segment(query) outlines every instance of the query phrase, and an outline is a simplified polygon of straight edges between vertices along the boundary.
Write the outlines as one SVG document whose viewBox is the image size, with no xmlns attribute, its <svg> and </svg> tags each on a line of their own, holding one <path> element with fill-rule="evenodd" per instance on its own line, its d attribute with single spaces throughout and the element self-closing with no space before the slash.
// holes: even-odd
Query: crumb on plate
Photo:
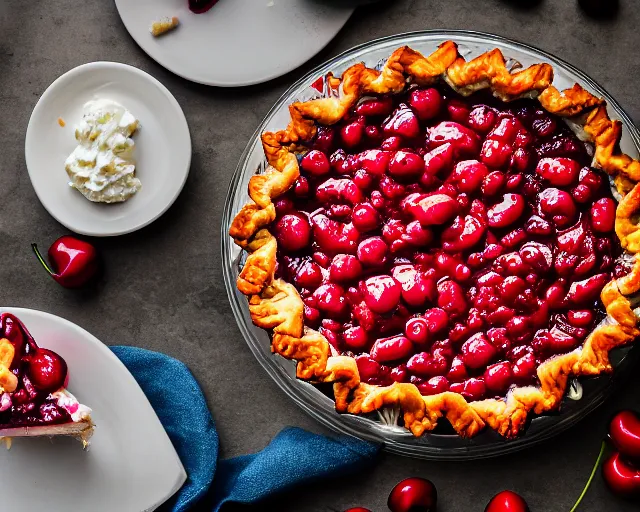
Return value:
<svg viewBox="0 0 640 512">
<path fill-rule="evenodd" d="M 178 26 L 179 22 L 178 18 L 175 16 L 171 17 L 166 17 L 156 21 L 152 22 L 149 29 L 151 33 L 155 38 L 167 32 L 172 30 Z"/>
<path fill-rule="evenodd" d="M 59 117 L 57 120 L 58 123 L 60 127 L 65 127 L 66 125 L 66 124 L 63 118 Z"/>
</svg>

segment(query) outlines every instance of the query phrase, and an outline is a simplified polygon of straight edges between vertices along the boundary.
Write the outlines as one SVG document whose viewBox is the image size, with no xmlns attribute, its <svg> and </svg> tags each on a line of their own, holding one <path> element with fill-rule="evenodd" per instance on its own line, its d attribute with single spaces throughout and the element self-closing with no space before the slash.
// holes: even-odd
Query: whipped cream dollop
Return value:
<svg viewBox="0 0 640 512">
<path fill-rule="evenodd" d="M 76 128 L 75 135 L 78 145 L 65 162 L 65 168 L 70 180 L 69 185 L 79 191 L 90 201 L 110 203 L 126 201 L 141 189 L 141 182 L 135 175 L 135 162 L 133 158 L 134 142 L 132 136 L 138 128 L 139 122 L 131 112 L 115 101 L 107 99 L 98 99 L 84 104 L 84 116 Z"/>
<path fill-rule="evenodd" d="M 57 405 L 65 410 L 70 414 L 72 421 L 77 422 L 85 420 L 90 420 L 91 418 L 92 409 L 84 405 L 79 403 L 75 396 L 64 388 L 63 388 L 51 394 L 51 397 L 57 400 Z"/>
</svg>

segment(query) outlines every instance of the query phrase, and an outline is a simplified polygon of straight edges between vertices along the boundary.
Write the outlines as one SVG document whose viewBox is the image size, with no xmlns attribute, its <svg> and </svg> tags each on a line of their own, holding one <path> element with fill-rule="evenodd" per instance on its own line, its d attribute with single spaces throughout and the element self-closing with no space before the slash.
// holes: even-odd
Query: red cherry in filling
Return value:
<svg viewBox="0 0 640 512">
<path fill-rule="evenodd" d="M 510 194 L 504 194 L 501 201 L 490 208 L 487 212 L 488 223 L 490 227 L 500 228 L 507 227 L 519 219 L 523 212 L 526 204 L 525 200 L 521 195 L 509 193 Z"/>
<path fill-rule="evenodd" d="M 330 279 L 335 282 L 339 283 L 344 282 L 353 281 L 359 278 L 362 272 L 362 265 L 355 256 L 340 254 L 334 257 L 330 267 Z"/>
<path fill-rule="evenodd" d="M 452 219 L 456 215 L 459 205 L 457 201 L 449 196 L 444 194 L 435 194 L 423 198 L 416 204 L 408 209 L 411 213 L 423 226 L 438 225 L 443 224 Z"/>
<path fill-rule="evenodd" d="M 505 361 L 488 366 L 484 374 L 485 383 L 488 390 L 497 394 L 503 394 L 512 383 L 514 378 L 510 362 Z"/>
<path fill-rule="evenodd" d="M 417 137 L 420 133 L 420 128 L 418 120 L 414 112 L 408 105 L 401 103 L 395 111 L 383 122 L 382 127 L 385 134 L 398 136 L 410 139 Z"/>
<path fill-rule="evenodd" d="M 379 215 L 375 208 L 369 203 L 360 203 L 353 208 L 352 217 L 352 222 L 356 229 L 361 233 L 373 230 L 379 227 L 380 221 Z"/>
<path fill-rule="evenodd" d="M 564 227 L 570 225 L 574 220 L 576 213 L 576 207 L 571 195 L 567 192 L 554 188 L 546 188 L 539 196 L 540 208 L 543 214 L 552 219 L 558 227 Z"/>
<path fill-rule="evenodd" d="M 344 512 L 371 512 L 370 509 L 369 509 L 362 507 L 356 507 L 345 510 Z"/>
<path fill-rule="evenodd" d="M 380 237 L 370 237 L 359 243 L 357 250 L 357 254 L 358 258 L 364 265 L 373 267 L 382 265 L 385 263 L 388 252 L 388 247 L 384 240 Z"/>
<path fill-rule="evenodd" d="M 615 493 L 622 496 L 634 496 L 640 493 L 640 471 L 626 463 L 622 458 L 622 454 L 617 452 L 603 463 L 602 468 L 603 477 L 608 487 Z"/>
<path fill-rule="evenodd" d="M 364 283 L 364 299 L 367 306 L 375 313 L 383 314 L 393 310 L 399 303 L 401 296 L 401 287 L 397 281 L 390 276 L 386 275 L 379 275 L 368 278 Z"/>
<path fill-rule="evenodd" d="M 480 105 L 475 107 L 470 111 L 467 122 L 470 127 L 477 132 L 484 134 L 490 131 L 496 123 L 497 115 L 494 110 L 484 105 Z"/>
<path fill-rule="evenodd" d="M 486 139 L 483 144 L 480 151 L 480 159 L 483 163 L 492 168 L 497 169 L 505 167 L 510 161 L 512 156 L 513 150 L 512 146 L 499 140 L 491 139 Z"/>
<path fill-rule="evenodd" d="M 414 266 L 409 264 L 395 266 L 392 270 L 392 275 L 400 284 L 402 288 L 402 297 L 407 304 L 414 307 L 418 307 L 424 304 L 427 300 L 434 301 L 437 293 L 435 281 L 427 278 L 424 274 L 416 270 Z"/>
<path fill-rule="evenodd" d="M 529 512 L 529 508 L 524 499 L 513 491 L 506 490 L 499 493 L 492 498 L 483 512 Z"/>
<path fill-rule="evenodd" d="M 391 97 L 382 97 L 378 98 L 366 100 L 360 103 L 356 108 L 356 113 L 360 115 L 369 116 L 386 116 L 390 114 L 393 108 L 393 101 Z"/>
<path fill-rule="evenodd" d="M 393 337 L 378 339 L 374 344 L 371 350 L 371 357 L 378 362 L 385 362 L 404 359 L 408 358 L 413 353 L 414 349 L 412 343 L 405 336 L 393 336 Z"/>
<path fill-rule="evenodd" d="M 355 357 L 356 362 L 361 380 L 368 382 L 379 377 L 381 370 L 381 365 L 369 356 L 369 354 L 362 354 Z"/>
<path fill-rule="evenodd" d="M 421 175 L 424 169 L 424 159 L 414 153 L 403 151 L 397 151 L 389 161 L 388 172 L 395 178 L 401 180 L 409 180 L 418 176 Z"/>
<path fill-rule="evenodd" d="M 640 420 L 635 412 L 627 410 L 620 412 L 614 416 L 609 425 L 609 435 L 613 443 L 620 453 L 626 457 L 635 460 L 640 460 Z"/>
<path fill-rule="evenodd" d="M 295 281 L 298 286 L 302 288 L 311 289 L 318 287 L 321 283 L 323 278 L 322 273 L 318 264 L 314 262 L 306 260 L 298 269 L 295 276 Z"/>
<path fill-rule="evenodd" d="M 365 349 L 368 344 L 368 337 L 366 332 L 361 326 L 356 326 L 345 330 L 343 333 L 343 340 L 348 349 L 356 352 Z"/>
<path fill-rule="evenodd" d="M 352 149 L 359 145 L 362 141 L 364 133 L 364 127 L 361 123 L 353 122 L 342 127 L 340 131 L 341 138 L 344 145 L 346 149 Z"/>
<path fill-rule="evenodd" d="M 484 398 L 486 391 L 486 386 L 483 378 L 470 378 L 462 382 L 454 383 L 450 385 L 450 391 L 461 394 L 467 401 L 475 401 Z"/>
<path fill-rule="evenodd" d="M 442 97 L 438 90 L 433 88 L 427 89 L 414 89 L 410 94 L 409 99 L 409 103 L 416 113 L 420 120 L 425 121 L 436 117 L 439 113 L 442 106 Z"/>
<path fill-rule="evenodd" d="M 316 192 L 316 197 L 321 203 L 330 204 L 337 202 L 347 202 L 353 204 L 358 203 L 364 199 L 363 193 L 351 179 L 339 179 L 329 178 L 318 186 Z"/>
<path fill-rule="evenodd" d="M 476 160 L 465 160 L 457 163 L 450 178 L 457 182 L 457 186 L 460 192 L 467 193 L 472 193 L 479 190 L 485 177 L 489 174 L 488 168 L 482 163 Z"/>
<path fill-rule="evenodd" d="M 482 240 L 482 238 L 486 231 L 486 222 L 470 215 L 466 215 L 465 217 L 457 216 L 452 224 L 443 231 L 441 236 L 443 249 L 449 252 L 459 252 L 467 250 L 471 248 Z"/>
<path fill-rule="evenodd" d="M 438 294 L 437 305 L 451 315 L 460 315 L 468 309 L 464 292 L 460 285 L 454 281 L 450 280 L 441 281 L 437 286 Z"/>
<path fill-rule="evenodd" d="M 362 168 L 369 173 L 376 176 L 383 176 L 387 171 L 391 157 L 391 152 L 377 149 L 372 149 L 364 152 L 359 155 L 359 161 Z"/>
<path fill-rule="evenodd" d="M 616 204 L 614 200 L 610 198 L 602 198 L 594 203 L 591 208 L 591 225 L 594 231 L 601 233 L 607 233 L 612 232 L 615 226 L 616 208 Z"/>
<path fill-rule="evenodd" d="M 609 274 L 602 273 L 580 281 L 573 282 L 571 285 L 566 297 L 569 302 L 576 305 L 587 305 L 596 299 L 599 295 L 603 288 L 610 278 Z"/>
<path fill-rule="evenodd" d="M 417 386 L 421 394 L 427 396 L 439 394 L 448 391 L 450 386 L 447 378 L 443 376 L 436 376 L 431 378 L 424 382 L 419 383 Z"/>
<path fill-rule="evenodd" d="M 440 354 L 438 357 L 427 352 L 420 352 L 413 355 L 407 362 L 407 369 L 412 373 L 421 377 L 430 377 L 440 375 L 444 375 L 448 370 L 448 360 Z"/>
<path fill-rule="evenodd" d="M 329 161 L 327 157 L 323 152 L 316 150 L 312 150 L 305 155 L 302 159 L 300 165 L 303 171 L 315 176 L 320 176 L 329 173 L 331 169 Z"/>
<path fill-rule="evenodd" d="M 313 296 L 316 301 L 316 308 L 333 318 L 339 318 L 344 317 L 348 306 L 344 293 L 344 289 L 340 286 L 335 284 L 326 284 L 319 287 L 314 291 Z"/>
<path fill-rule="evenodd" d="M 27 374 L 33 385 L 40 391 L 50 392 L 55 391 L 63 386 L 67 375 L 67 366 L 65 361 L 56 353 L 50 350 L 42 348 L 38 348 L 35 354 L 27 356 L 24 358 L 28 363 Z"/>
<path fill-rule="evenodd" d="M 426 479 L 418 477 L 413 477 L 401 481 L 391 491 L 388 498 L 387 505 L 391 512 L 435 512 L 437 504 L 437 492 L 433 483 Z"/>
<path fill-rule="evenodd" d="M 437 308 L 433 308 L 426 311 L 423 316 L 427 323 L 428 328 L 430 333 L 434 334 L 438 333 L 442 331 L 448 326 L 449 318 L 448 314 L 443 309 Z"/>
<path fill-rule="evenodd" d="M 588 310 L 570 310 L 567 314 L 568 321 L 572 326 L 577 327 L 585 328 L 590 326 L 594 319 L 594 315 L 592 311 Z"/>
<path fill-rule="evenodd" d="M 428 341 L 429 335 L 428 323 L 424 318 L 418 317 L 413 317 L 408 320 L 405 326 L 405 334 L 408 339 L 413 342 L 419 345 L 423 345 Z"/>
<path fill-rule="evenodd" d="M 340 253 L 355 254 L 359 236 L 358 232 L 351 223 L 347 224 L 332 220 L 322 214 L 318 214 L 312 217 L 314 239 L 322 250 L 331 253 Z"/>
<path fill-rule="evenodd" d="M 481 187 L 482 194 L 486 197 L 491 197 L 497 195 L 502 189 L 506 182 L 506 177 L 502 172 L 498 171 L 493 171 L 486 176 L 483 180 Z"/>
<path fill-rule="evenodd" d="M 433 177 L 441 173 L 448 171 L 452 168 L 455 154 L 454 148 L 451 143 L 445 143 L 428 152 L 424 156 L 424 174 L 421 180 L 422 183 L 427 187 L 432 184 Z"/>
<path fill-rule="evenodd" d="M 480 147 L 480 138 L 475 132 L 458 123 L 450 121 L 444 121 L 429 130 L 428 141 L 428 148 L 432 149 L 447 143 L 451 143 L 455 152 L 460 156 L 475 156 L 479 153 Z"/>
<path fill-rule="evenodd" d="M 478 369 L 486 367 L 497 355 L 497 350 L 487 339 L 484 333 L 477 333 L 467 340 L 464 343 L 461 348 L 462 358 L 467 367 L 473 369 Z"/>
<path fill-rule="evenodd" d="M 580 169 L 580 164 L 575 160 L 568 158 L 542 158 L 538 163 L 536 169 L 536 173 L 546 180 L 552 185 L 560 187 L 571 185 L 577 180 Z"/>
</svg>

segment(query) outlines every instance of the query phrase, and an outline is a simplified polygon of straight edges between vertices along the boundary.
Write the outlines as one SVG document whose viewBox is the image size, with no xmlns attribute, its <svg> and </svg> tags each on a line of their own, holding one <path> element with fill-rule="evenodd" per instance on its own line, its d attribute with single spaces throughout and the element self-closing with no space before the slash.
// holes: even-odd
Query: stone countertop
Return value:
<svg viewBox="0 0 640 512">
<path fill-rule="evenodd" d="M 640 71 L 640 59 L 632 55 L 639 43 L 640 12 L 630 0 L 621 0 L 620 12 L 611 20 L 586 18 L 575 0 L 544 0 L 538 3 L 498 0 L 396 0 L 359 8 L 333 42 L 305 66 L 267 84 L 237 89 L 217 89 L 190 83 L 164 70 L 139 49 L 123 27 L 112 0 L 30 2 L 6 0 L 0 4 L 0 178 L 0 224 L 2 247 L 0 274 L 2 304 L 44 310 L 78 323 L 107 344 L 130 344 L 165 352 L 187 363 L 204 389 L 220 434 L 222 456 L 234 456 L 260 450 L 283 426 L 294 425 L 320 432 L 324 430 L 285 396 L 252 356 L 237 327 L 228 302 L 220 264 L 220 220 L 228 184 L 245 144 L 262 118 L 288 86 L 310 68 L 355 45 L 379 37 L 418 29 L 451 28 L 490 32 L 529 43 L 561 57 L 586 72 L 611 93 L 636 122 L 640 121 L 640 100 L 636 84 Z M 150 73 L 171 90 L 185 112 L 193 139 L 193 158 L 189 180 L 174 206 L 152 225 L 128 236 L 94 240 L 106 260 L 107 278 L 99 290 L 83 292 L 65 290 L 46 277 L 29 250 L 31 241 L 44 247 L 67 231 L 44 210 L 33 191 L 25 166 L 23 143 L 29 116 L 40 95 L 55 78 L 75 66 L 95 60 L 112 60 L 134 65 Z M 309 486 L 272 500 L 257 509 L 304 512 L 341 510 L 358 505 L 377 511 L 385 511 L 387 494 L 396 482 L 408 476 L 423 476 L 435 481 L 440 497 L 440 512 L 481 511 L 494 493 L 509 487 L 525 496 L 534 512 L 568 512 L 591 471 L 608 418 L 614 409 L 636 405 L 640 382 L 636 374 L 613 400 L 566 433 L 532 449 L 504 457 L 465 463 L 426 462 L 384 454 L 377 465 L 353 477 Z M 635 506 L 610 496 L 599 475 L 580 508 L 582 512 L 638 510 Z"/>
</svg>

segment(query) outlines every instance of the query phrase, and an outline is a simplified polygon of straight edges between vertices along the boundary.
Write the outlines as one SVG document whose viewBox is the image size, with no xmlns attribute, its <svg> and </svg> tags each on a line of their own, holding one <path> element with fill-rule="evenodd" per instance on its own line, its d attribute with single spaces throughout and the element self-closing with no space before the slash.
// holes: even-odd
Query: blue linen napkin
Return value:
<svg viewBox="0 0 640 512">
<path fill-rule="evenodd" d="M 344 436 L 334 439 L 291 427 L 284 429 L 261 451 L 254 454 L 218 461 L 218 437 L 212 417 L 198 383 L 183 363 L 166 355 L 134 347 L 116 346 L 110 348 L 133 375 L 151 403 L 179 455 L 188 475 L 187 481 L 173 498 L 173 512 L 184 512 L 204 497 L 214 512 L 219 511 L 225 502 L 252 504 L 274 494 L 304 483 L 351 472 L 363 467 L 375 457 L 380 447 L 375 444 Z"/>
</svg>

